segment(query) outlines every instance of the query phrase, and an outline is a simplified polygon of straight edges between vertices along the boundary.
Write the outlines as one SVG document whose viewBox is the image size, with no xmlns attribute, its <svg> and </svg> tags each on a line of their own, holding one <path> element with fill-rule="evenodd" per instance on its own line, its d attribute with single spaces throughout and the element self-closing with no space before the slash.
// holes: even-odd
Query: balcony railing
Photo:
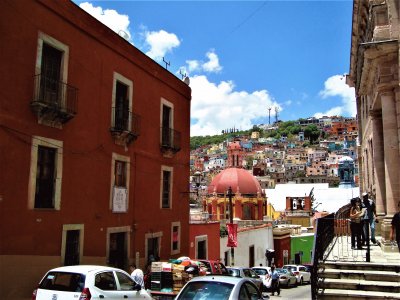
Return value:
<svg viewBox="0 0 400 300">
<path fill-rule="evenodd" d="M 127 110 L 120 108 L 112 107 L 112 125 L 110 129 L 113 136 L 117 138 L 124 139 L 128 144 L 135 139 L 140 135 L 140 116 L 133 113 Z"/>
<path fill-rule="evenodd" d="M 78 89 L 61 81 L 39 74 L 34 76 L 34 94 L 33 99 L 30 104 L 33 111 L 40 119 L 54 122 L 65 123 L 76 115 L 77 111 L 77 107 Z"/>
<path fill-rule="evenodd" d="M 161 127 L 161 148 L 163 152 L 170 151 L 175 152 L 173 153 L 180 151 L 181 147 L 181 133 L 175 130 L 168 127 Z"/>
</svg>

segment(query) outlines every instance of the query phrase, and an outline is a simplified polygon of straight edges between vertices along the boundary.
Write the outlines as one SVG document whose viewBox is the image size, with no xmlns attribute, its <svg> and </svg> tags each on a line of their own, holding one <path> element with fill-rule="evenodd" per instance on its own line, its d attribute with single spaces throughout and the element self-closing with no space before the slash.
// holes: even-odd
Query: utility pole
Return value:
<svg viewBox="0 0 400 300">
<path fill-rule="evenodd" d="M 233 195 L 231 186 L 229 186 L 227 193 L 229 200 L 229 218 L 230 224 L 233 224 L 233 212 L 232 197 Z M 231 265 L 234 266 L 234 247 L 231 247 Z"/>
<path fill-rule="evenodd" d="M 270 124 L 270 119 L 271 107 L 268 108 L 269 114 L 269 126 Z"/>
</svg>

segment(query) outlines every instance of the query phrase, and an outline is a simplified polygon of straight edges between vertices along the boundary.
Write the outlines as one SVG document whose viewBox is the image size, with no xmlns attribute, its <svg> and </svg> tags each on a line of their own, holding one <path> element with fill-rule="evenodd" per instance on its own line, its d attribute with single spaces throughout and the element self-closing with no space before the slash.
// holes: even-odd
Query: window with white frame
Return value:
<svg viewBox="0 0 400 300">
<path fill-rule="evenodd" d="M 172 193 L 173 173 L 173 168 L 171 167 L 166 166 L 162 166 L 161 171 L 161 204 L 161 208 L 172 208 Z"/>
<path fill-rule="evenodd" d="M 120 74 L 114 72 L 113 81 L 112 107 L 111 126 L 114 130 L 123 131 L 131 131 L 132 114 L 131 116 L 132 108 L 132 102 L 133 82 Z"/>
<path fill-rule="evenodd" d="M 130 157 L 117 154 L 113 152 L 112 156 L 111 173 L 111 183 L 110 208 L 113 212 L 117 212 L 121 213 L 123 212 L 127 212 L 128 208 L 129 198 L 129 191 L 130 169 Z"/>
<path fill-rule="evenodd" d="M 28 195 L 29 208 L 34 209 L 51 209 L 60 210 L 62 173 L 62 158 L 63 142 L 56 140 L 38 136 L 33 136 L 31 150 L 31 158 L 29 182 Z"/>
<path fill-rule="evenodd" d="M 173 104 L 165 99 L 161 98 L 161 113 L 160 117 L 161 129 L 161 145 L 169 147 L 173 146 L 173 126 L 174 122 L 173 118 L 174 114 L 174 108 Z"/>
<path fill-rule="evenodd" d="M 180 222 L 173 222 L 171 226 L 171 255 L 178 254 L 180 251 L 180 241 L 181 233 L 180 235 L 181 229 L 181 227 Z"/>
<path fill-rule="evenodd" d="M 37 78 L 39 86 L 38 90 L 40 99 L 46 103 L 53 104 L 61 108 L 65 106 L 65 92 L 63 83 L 67 83 L 69 51 L 69 47 L 52 37 L 42 32 L 39 32 L 38 37 L 37 53 L 35 69 L 35 74 Z"/>
</svg>

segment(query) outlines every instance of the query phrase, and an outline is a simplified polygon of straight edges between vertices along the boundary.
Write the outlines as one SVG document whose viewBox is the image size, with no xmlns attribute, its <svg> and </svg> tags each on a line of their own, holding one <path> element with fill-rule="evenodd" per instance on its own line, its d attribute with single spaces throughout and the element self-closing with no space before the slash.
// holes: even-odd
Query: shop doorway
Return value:
<svg viewBox="0 0 400 300">
<path fill-rule="evenodd" d="M 111 266 L 116 267 L 122 269 L 126 269 L 127 267 L 127 233 L 125 232 L 118 232 L 114 233 L 110 233 L 109 238 L 109 251 L 108 264 Z"/>
</svg>

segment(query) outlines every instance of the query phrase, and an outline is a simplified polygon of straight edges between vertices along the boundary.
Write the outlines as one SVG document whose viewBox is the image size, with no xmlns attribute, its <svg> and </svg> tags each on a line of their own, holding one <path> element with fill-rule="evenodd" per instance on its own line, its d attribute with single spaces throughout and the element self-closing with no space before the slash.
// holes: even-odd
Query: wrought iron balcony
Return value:
<svg viewBox="0 0 400 300">
<path fill-rule="evenodd" d="M 113 107 L 112 110 L 112 125 L 110 129 L 111 133 L 115 138 L 120 140 L 128 144 L 137 138 L 140 134 L 140 116 L 133 113 L 127 110 L 121 108 Z"/>
<path fill-rule="evenodd" d="M 161 127 L 161 150 L 164 152 L 171 152 L 175 153 L 181 150 L 181 133 L 175 130 L 168 127 Z"/>
<path fill-rule="evenodd" d="M 34 76 L 34 94 L 33 99 L 30 104 L 32 110 L 41 120 L 59 123 L 65 123 L 75 116 L 77 112 L 77 107 L 78 89 L 61 81 L 39 74 Z"/>
</svg>

